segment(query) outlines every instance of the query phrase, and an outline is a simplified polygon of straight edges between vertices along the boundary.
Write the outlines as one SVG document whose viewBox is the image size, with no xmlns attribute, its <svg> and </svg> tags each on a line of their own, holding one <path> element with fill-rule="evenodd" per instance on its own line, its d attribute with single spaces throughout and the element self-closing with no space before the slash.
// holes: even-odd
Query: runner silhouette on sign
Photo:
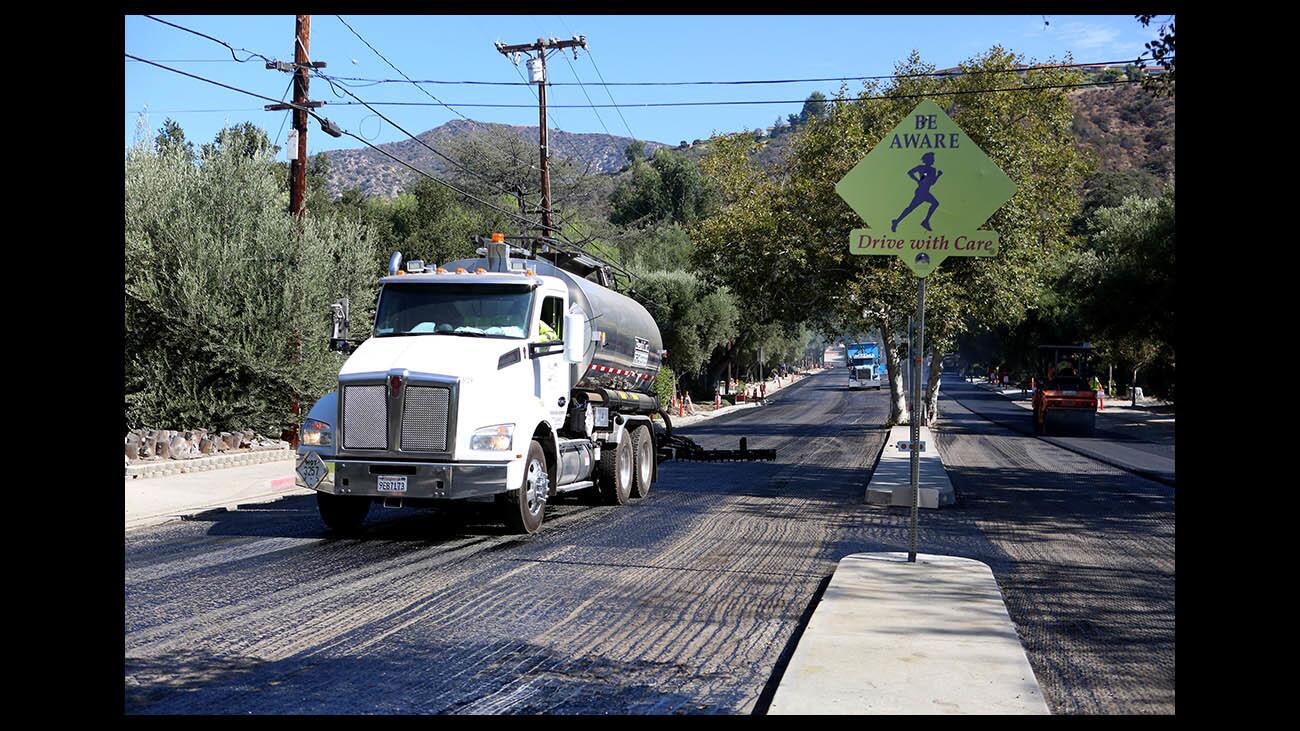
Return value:
<svg viewBox="0 0 1300 731">
<path fill-rule="evenodd" d="M 943 173 L 933 166 L 935 155 L 931 152 L 927 152 L 922 157 L 922 164 L 915 167 L 908 171 L 907 175 L 918 185 L 913 199 L 904 211 L 891 224 L 891 231 L 896 233 L 897 225 L 921 203 L 926 202 L 930 203 L 930 208 L 921 226 L 927 230 L 931 230 L 929 224 L 930 218 L 940 203 L 936 199 L 929 190 Z"/>
</svg>

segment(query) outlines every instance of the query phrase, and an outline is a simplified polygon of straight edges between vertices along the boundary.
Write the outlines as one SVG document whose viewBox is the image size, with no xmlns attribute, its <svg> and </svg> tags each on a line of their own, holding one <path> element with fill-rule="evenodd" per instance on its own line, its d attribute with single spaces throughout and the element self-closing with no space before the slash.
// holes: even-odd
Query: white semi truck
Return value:
<svg viewBox="0 0 1300 731">
<path fill-rule="evenodd" d="M 665 353 L 659 328 L 644 306 L 579 273 L 603 271 L 599 263 L 573 256 L 557 264 L 512 248 L 498 235 L 480 251 L 485 256 L 432 267 L 413 260 L 403 268 L 396 252 L 380 285 L 372 334 L 357 346 L 347 339 L 348 302 L 335 303 L 332 348 L 351 353 L 338 373 L 338 388 L 315 404 L 303 426 L 298 483 L 316 490 L 320 517 L 336 532 L 357 529 L 375 501 L 389 507 L 429 506 L 447 500 L 495 501 L 505 522 L 518 532 L 535 533 L 542 526 L 546 502 L 562 493 L 587 490 L 613 505 L 646 495 L 657 477 L 657 439 L 649 416 L 660 410 L 653 387 Z"/>
</svg>

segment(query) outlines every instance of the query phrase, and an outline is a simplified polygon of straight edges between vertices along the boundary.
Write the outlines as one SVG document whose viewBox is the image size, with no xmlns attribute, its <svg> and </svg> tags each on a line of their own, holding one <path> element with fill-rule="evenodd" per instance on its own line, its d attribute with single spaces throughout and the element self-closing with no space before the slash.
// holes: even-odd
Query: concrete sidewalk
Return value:
<svg viewBox="0 0 1300 731">
<path fill-rule="evenodd" d="M 815 714 L 1046 714 L 1050 713 L 989 566 L 973 559 L 919 554 L 915 563 L 906 562 L 906 553 L 856 553 L 842 558 L 784 673 L 768 711 L 772 715 Z"/>
<path fill-rule="evenodd" d="M 896 449 L 897 442 L 910 440 L 910 425 L 892 427 L 867 489 L 866 500 L 871 504 L 911 507 L 911 466 L 910 453 Z M 925 451 L 920 453 L 918 472 L 918 485 L 920 492 L 920 508 L 934 508 L 955 503 L 955 491 L 940 458 L 936 442 L 929 428 L 922 425 L 920 429 L 920 439 L 925 445 Z"/>
<path fill-rule="evenodd" d="M 240 504 L 268 502 L 292 495 L 311 495 L 313 491 L 295 486 L 295 460 L 291 457 L 277 461 L 210 471 L 142 479 L 125 479 L 125 530 L 160 524 L 181 517 L 217 508 L 231 509 Z"/>
</svg>

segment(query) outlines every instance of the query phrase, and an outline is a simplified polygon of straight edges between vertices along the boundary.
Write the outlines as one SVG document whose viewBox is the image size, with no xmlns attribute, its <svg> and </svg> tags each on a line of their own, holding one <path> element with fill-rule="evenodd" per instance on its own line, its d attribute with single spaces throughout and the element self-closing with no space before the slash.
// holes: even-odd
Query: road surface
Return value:
<svg viewBox="0 0 1300 731">
<path fill-rule="evenodd" d="M 664 463 L 650 496 L 625 507 L 590 506 L 567 500 L 549 508 L 544 531 L 528 538 L 508 535 L 491 514 L 374 509 L 362 536 L 335 540 L 322 529 L 311 497 L 294 499 L 126 533 L 125 706 L 128 713 L 762 713 L 797 632 L 838 559 L 852 552 L 907 550 L 908 511 L 863 505 L 868 470 L 882 446 L 887 391 L 845 391 L 843 369 L 833 369 L 784 389 L 768 405 L 709 420 L 684 431 L 705 446 L 731 448 L 745 435 L 751 448 L 776 448 L 777 463 Z M 1173 703 L 1173 491 L 1003 429 L 973 416 L 937 438 L 946 459 L 953 459 L 958 506 L 922 515 L 920 550 L 982 559 L 992 565 L 1050 705 L 1055 712 L 1169 712 Z M 1068 461 L 1042 460 L 1043 449 L 1062 451 Z"/>
</svg>

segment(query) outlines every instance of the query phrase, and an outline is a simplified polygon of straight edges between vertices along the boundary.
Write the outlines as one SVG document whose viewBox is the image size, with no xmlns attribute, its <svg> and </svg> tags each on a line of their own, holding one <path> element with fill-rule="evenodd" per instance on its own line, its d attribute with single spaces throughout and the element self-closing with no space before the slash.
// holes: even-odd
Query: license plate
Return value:
<svg viewBox="0 0 1300 731">
<path fill-rule="evenodd" d="M 407 492 L 407 476 L 403 475 L 380 475 L 378 478 L 377 490 L 381 492 Z"/>
<path fill-rule="evenodd" d="M 1077 391 L 1071 390 L 1064 390 L 1063 392 L 1062 390 L 1062 395 L 1068 396 L 1072 396 L 1077 395 Z"/>
</svg>

